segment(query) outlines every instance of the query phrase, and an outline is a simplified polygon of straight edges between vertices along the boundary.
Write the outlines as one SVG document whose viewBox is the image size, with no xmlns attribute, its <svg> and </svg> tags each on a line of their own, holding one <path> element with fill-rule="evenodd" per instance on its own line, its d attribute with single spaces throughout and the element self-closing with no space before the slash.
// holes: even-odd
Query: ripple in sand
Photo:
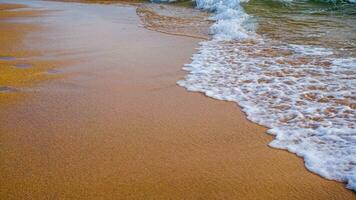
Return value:
<svg viewBox="0 0 356 200">
<path fill-rule="evenodd" d="M 15 60 L 16 58 L 15 57 L 7 56 L 0 56 L 0 60 L 8 60 L 6 61 L 11 60 Z"/>
<path fill-rule="evenodd" d="M 0 94 L 2 92 L 3 93 L 12 92 L 16 92 L 17 90 L 17 89 L 7 86 L 0 86 Z"/>
<path fill-rule="evenodd" d="M 58 74 L 61 72 L 58 70 L 54 69 L 51 69 L 47 70 L 47 73 L 50 74 Z"/>
<path fill-rule="evenodd" d="M 30 68 L 33 66 L 31 64 L 21 63 L 17 64 L 14 65 L 16 66 L 14 67 L 23 69 Z"/>
</svg>

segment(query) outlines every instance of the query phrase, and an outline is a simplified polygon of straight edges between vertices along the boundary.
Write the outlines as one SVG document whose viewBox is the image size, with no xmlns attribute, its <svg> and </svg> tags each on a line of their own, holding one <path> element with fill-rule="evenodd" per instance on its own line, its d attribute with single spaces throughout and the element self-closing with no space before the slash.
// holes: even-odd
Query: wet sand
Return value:
<svg viewBox="0 0 356 200">
<path fill-rule="evenodd" d="M 25 19 L 30 19 L 35 20 L 41 16 L 45 15 L 47 11 L 32 9 L 24 5 L 18 4 L 0 4 L 0 84 L 0 104 L 13 104 L 23 97 L 25 94 L 24 90 L 37 83 L 59 77 L 58 75 L 54 76 L 49 76 L 47 70 L 60 66 L 61 61 L 50 59 L 41 59 L 42 53 L 40 49 L 29 47 L 32 45 L 25 45 L 27 36 L 31 33 L 36 34 L 42 30 L 39 24 L 31 23 L 27 23 Z M 39 41 L 36 39 L 32 39 L 29 43 L 35 43 Z"/>
<path fill-rule="evenodd" d="M 188 63 L 200 40 L 187 37 L 172 36 L 143 29 L 134 6 L 71 4 L 67 3 L 19 1 L 30 5 L 56 11 L 29 22 L 42 27 L 38 32 L 28 33 L 22 48 L 31 47 L 42 52 L 42 59 L 55 59 L 66 63 L 66 67 L 58 68 L 56 72 L 67 75 L 65 79 L 57 79 L 30 86 L 25 98 L 12 105 L 0 104 L 0 176 L 1 180 L 0 199 L 355 199 L 355 194 L 344 188 L 344 184 L 326 180 L 307 171 L 301 159 L 287 152 L 269 148 L 267 144 L 273 139 L 265 133 L 265 128 L 249 122 L 235 104 L 211 99 L 197 93 L 190 93 L 175 84 L 186 74 L 181 69 L 183 63 Z"/>
</svg>

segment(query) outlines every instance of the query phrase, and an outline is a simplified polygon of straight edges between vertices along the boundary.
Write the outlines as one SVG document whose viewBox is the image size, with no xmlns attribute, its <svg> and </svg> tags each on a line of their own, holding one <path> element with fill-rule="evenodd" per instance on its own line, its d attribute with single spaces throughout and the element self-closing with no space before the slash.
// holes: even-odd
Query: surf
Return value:
<svg viewBox="0 0 356 200">
<path fill-rule="evenodd" d="M 209 28 L 213 39 L 201 43 L 198 52 L 192 58 L 192 63 L 185 65 L 183 69 L 189 72 L 185 79 L 177 82 L 181 86 L 186 88 L 190 91 L 201 92 L 208 96 L 216 99 L 237 102 L 250 120 L 269 128 L 268 133 L 276 137 L 269 145 L 275 148 L 284 149 L 296 154 L 304 159 L 305 165 L 309 170 L 326 178 L 346 183 L 349 189 L 356 191 L 356 77 L 356 59 L 353 55 L 354 43 L 346 44 L 348 39 L 353 40 L 354 34 L 331 38 L 331 42 L 323 42 L 324 38 L 320 36 L 310 41 L 305 37 L 304 33 L 312 35 L 313 31 L 304 30 L 315 19 L 322 21 L 329 18 L 329 11 L 338 18 L 342 13 L 333 9 L 337 5 L 351 2 L 325 1 L 321 3 L 301 1 L 287 1 L 266 5 L 260 1 L 216 0 L 196 0 L 197 9 L 206 10 L 212 13 L 210 19 L 215 23 Z M 277 17 L 285 15 L 288 21 L 273 26 L 276 30 L 263 29 L 267 19 L 263 12 L 267 10 L 277 13 Z M 309 19 L 295 19 L 282 10 L 286 5 L 290 9 L 297 8 L 294 12 L 299 12 L 298 17 L 307 16 Z M 320 26 L 319 34 L 325 34 L 329 26 L 326 22 Z M 254 8 L 250 4 L 260 4 L 255 15 L 251 15 Z M 352 22 L 356 22 L 351 11 L 348 17 Z M 301 29 L 296 34 L 292 31 Z M 283 33 L 289 37 L 280 36 Z"/>
</svg>

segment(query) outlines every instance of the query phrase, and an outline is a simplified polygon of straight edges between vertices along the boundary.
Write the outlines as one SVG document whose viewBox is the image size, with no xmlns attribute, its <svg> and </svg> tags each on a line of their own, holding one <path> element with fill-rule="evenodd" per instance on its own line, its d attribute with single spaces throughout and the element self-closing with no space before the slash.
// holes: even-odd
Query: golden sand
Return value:
<svg viewBox="0 0 356 200">
<path fill-rule="evenodd" d="M 349 190 L 345 189 L 343 184 L 327 180 L 307 171 L 303 164 L 303 160 L 287 152 L 269 148 L 267 144 L 273 138 L 265 133 L 266 129 L 250 122 L 235 104 L 214 100 L 197 93 L 191 93 L 176 85 L 176 81 L 184 77 L 181 65 L 188 62 L 199 40 L 191 38 L 165 35 L 140 28 L 134 7 L 107 6 L 87 9 L 85 5 L 62 8 L 72 9 L 72 13 L 84 12 L 94 16 L 89 20 L 72 20 L 61 23 L 54 21 L 48 25 L 48 29 L 40 29 L 41 34 L 51 37 L 54 33 L 56 39 L 50 44 L 42 43 L 42 47 L 55 46 L 60 51 L 79 58 L 80 62 L 67 67 L 77 75 L 44 83 L 34 94 L 15 105 L 9 106 L 0 104 L 0 158 L 0 199 L 172 199 L 249 199 L 253 200 L 286 199 L 336 199 L 355 199 L 355 194 Z M 56 19 L 72 18 L 58 12 Z M 57 56 L 65 61 L 66 56 Z"/>
</svg>

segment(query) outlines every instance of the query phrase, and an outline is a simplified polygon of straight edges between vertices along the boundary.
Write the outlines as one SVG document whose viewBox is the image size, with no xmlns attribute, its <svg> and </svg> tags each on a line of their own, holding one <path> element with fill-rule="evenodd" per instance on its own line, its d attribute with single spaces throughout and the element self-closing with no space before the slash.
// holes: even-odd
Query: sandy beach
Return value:
<svg viewBox="0 0 356 200">
<path fill-rule="evenodd" d="M 290 153 L 268 147 L 272 137 L 266 134 L 266 129 L 247 120 L 243 112 L 233 103 L 214 100 L 198 93 L 189 92 L 175 83 L 186 74 L 181 70 L 183 63 L 189 63 L 191 55 L 196 52 L 200 39 L 165 34 L 145 29 L 136 13 L 136 7 L 131 5 L 115 4 L 110 5 L 67 3 L 39 1 L 14 1 L 45 13 L 20 13 L 2 18 L 4 11 L 0 8 L 0 30 L 14 30 L 19 36 L 15 38 L 5 31 L 0 31 L 0 41 L 14 41 L 0 47 L 0 55 L 9 56 L 17 59 L 0 60 L 0 70 L 25 61 L 31 65 L 28 71 L 24 81 L 9 80 L 0 82 L 1 86 L 14 88 L 18 90 L 0 94 L 0 199 L 198 199 L 336 199 L 355 199 L 355 193 L 345 188 L 344 184 L 327 180 L 306 170 L 302 159 Z M 10 104 L 3 102 L 6 97 L 21 93 L 21 98 Z M 4 51 L 14 45 L 10 53 Z M 0 0 L 0 4 L 13 1 Z M 26 71 L 14 71 L 15 75 Z"/>
</svg>

